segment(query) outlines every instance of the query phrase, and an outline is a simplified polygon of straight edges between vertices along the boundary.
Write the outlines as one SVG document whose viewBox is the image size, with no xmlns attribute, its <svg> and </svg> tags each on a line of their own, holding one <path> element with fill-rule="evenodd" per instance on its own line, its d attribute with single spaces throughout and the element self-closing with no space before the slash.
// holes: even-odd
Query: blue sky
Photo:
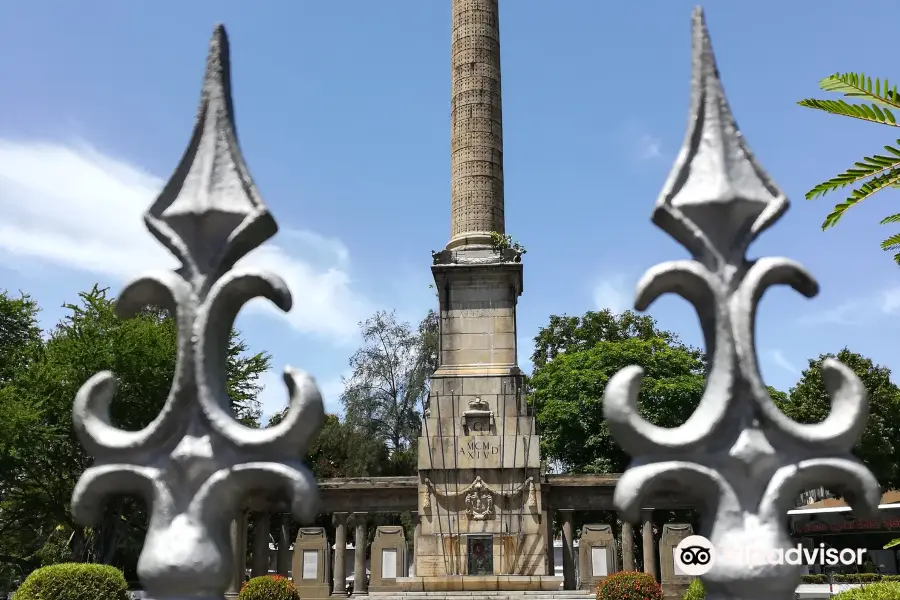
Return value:
<svg viewBox="0 0 900 600">
<path fill-rule="evenodd" d="M 271 351 L 277 372 L 287 363 L 315 374 L 331 408 L 339 406 L 340 380 L 357 345 L 356 323 L 378 309 L 395 309 L 406 320 L 418 320 L 432 304 L 429 251 L 442 248 L 449 238 L 449 0 L 211 1 L 141 3 L 91 0 L 74 3 L 33 0 L 0 6 L 0 288 L 27 290 L 41 303 L 48 326 L 62 316 L 60 306 L 97 281 L 117 292 L 128 278 L 171 261 L 143 228 L 140 217 L 181 156 L 192 128 L 209 36 L 215 22 L 224 22 L 230 33 L 236 118 L 244 155 L 263 197 L 283 229 L 253 260 L 284 275 L 295 296 L 294 311 L 282 317 L 255 300 L 238 320 L 251 347 Z M 550 315 L 630 306 L 634 285 L 645 269 L 661 261 L 683 257 L 685 252 L 648 220 L 684 135 L 688 101 L 691 3 L 680 0 L 630 2 L 501 0 L 507 231 L 525 245 L 525 290 L 519 308 L 520 361 L 527 370 L 532 338 Z M 847 2 L 805 0 L 740 2 L 717 0 L 704 5 L 725 88 L 749 146 L 794 204 L 788 214 L 750 250 L 757 255 L 780 254 L 800 261 L 818 277 L 823 292 L 811 302 L 781 288 L 766 295 L 759 314 L 759 353 L 763 374 L 772 386 L 789 389 L 808 358 L 846 346 L 897 369 L 896 337 L 900 307 L 900 273 L 877 243 L 894 231 L 876 224 L 900 197 L 892 190 L 853 210 L 836 229 L 823 234 L 818 227 L 837 197 L 809 203 L 802 198 L 807 189 L 896 139 L 892 130 L 802 109 L 795 101 L 817 95 L 817 81 L 832 72 L 857 71 L 898 78 L 893 50 L 900 5 L 890 0 L 870 0 L 863 12 Z M 651 308 L 651 314 L 690 343 L 701 344 L 697 319 L 684 300 L 666 297 Z M 264 397 L 268 413 L 287 402 L 275 376 L 268 376 Z"/>
</svg>

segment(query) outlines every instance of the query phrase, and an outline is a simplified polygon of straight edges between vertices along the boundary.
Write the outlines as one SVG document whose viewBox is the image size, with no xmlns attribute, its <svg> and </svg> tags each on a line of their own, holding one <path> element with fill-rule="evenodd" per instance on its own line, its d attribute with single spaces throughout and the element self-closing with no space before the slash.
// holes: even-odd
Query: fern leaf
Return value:
<svg viewBox="0 0 900 600">
<path fill-rule="evenodd" d="M 874 104 L 850 104 L 842 100 L 830 100 L 804 99 L 797 103 L 802 106 L 819 110 L 832 114 L 850 117 L 884 125 L 899 126 L 895 116 L 889 109 L 880 107 Z"/>
<path fill-rule="evenodd" d="M 895 234 L 884 240 L 881 244 L 881 248 L 886 251 L 895 251 L 900 250 L 900 234 Z"/>
<path fill-rule="evenodd" d="M 886 217 L 879 222 L 880 225 L 896 223 L 900 222 L 900 213 Z"/>
<path fill-rule="evenodd" d="M 878 105 L 896 108 L 900 108 L 900 96 L 895 85 L 892 89 L 887 79 L 881 80 L 877 78 L 873 80 L 862 73 L 837 73 L 819 81 L 820 88 L 825 91 L 842 93 L 846 97 L 863 98 Z"/>
<path fill-rule="evenodd" d="M 895 168 L 873 178 L 856 189 L 851 194 L 845 201 L 835 205 L 823 223 L 821 228 L 824 230 L 835 225 L 846 212 L 855 205 L 887 187 L 900 182 L 900 168 Z"/>
<path fill-rule="evenodd" d="M 824 195 L 829 192 L 839 189 L 885 172 L 900 165 L 900 150 L 891 146 L 884 146 L 885 150 L 893 156 L 876 155 L 872 157 L 866 157 L 844 172 L 816 186 L 806 193 L 806 199 L 811 200 Z M 892 181 L 889 185 L 900 183 Z M 896 142 L 900 146 L 900 138 Z"/>
</svg>

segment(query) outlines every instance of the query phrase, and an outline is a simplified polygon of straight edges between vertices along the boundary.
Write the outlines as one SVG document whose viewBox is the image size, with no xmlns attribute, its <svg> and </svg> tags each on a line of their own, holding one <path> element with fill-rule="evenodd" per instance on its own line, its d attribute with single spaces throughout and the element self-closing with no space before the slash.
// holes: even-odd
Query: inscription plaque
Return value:
<svg viewBox="0 0 900 600">
<path fill-rule="evenodd" d="M 397 550 L 384 548 L 382 551 L 382 579 L 395 579 L 397 576 Z"/>
<path fill-rule="evenodd" d="M 675 560 L 675 553 L 676 551 L 673 547 L 672 556 L 672 563 L 674 566 L 674 575 L 679 576 L 689 576 L 681 569 L 679 565 L 679 561 Z"/>
<path fill-rule="evenodd" d="M 316 550 L 303 550 L 302 573 L 302 579 L 309 579 L 316 580 L 318 577 L 318 558 L 319 552 Z"/>
<path fill-rule="evenodd" d="M 605 547 L 593 546 L 591 549 L 591 553 L 592 575 L 596 577 L 599 576 L 608 576 L 607 550 Z"/>
<path fill-rule="evenodd" d="M 493 575 L 493 538 L 490 536 L 468 536 L 467 541 L 467 555 L 468 575 L 473 576 Z"/>
</svg>

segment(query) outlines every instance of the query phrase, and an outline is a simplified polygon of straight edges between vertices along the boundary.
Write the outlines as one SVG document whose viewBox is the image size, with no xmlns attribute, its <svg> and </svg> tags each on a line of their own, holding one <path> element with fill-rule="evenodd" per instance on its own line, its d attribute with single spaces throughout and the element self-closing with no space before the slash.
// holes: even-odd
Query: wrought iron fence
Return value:
<svg viewBox="0 0 900 600">
<path fill-rule="evenodd" d="M 824 381 L 833 401 L 830 414 L 821 424 L 801 425 L 786 417 L 771 399 L 758 369 L 755 345 L 755 310 L 766 288 L 776 284 L 788 285 L 809 298 L 818 293 L 818 283 L 797 262 L 784 258 L 746 259 L 748 245 L 787 211 L 788 200 L 756 162 L 736 124 L 723 91 L 702 10 L 696 9 L 693 18 L 693 68 L 689 124 L 683 147 L 653 212 L 652 221 L 686 248 L 694 259 L 663 263 L 649 270 L 637 286 L 635 309 L 644 310 L 663 293 L 679 294 L 695 306 L 704 335 L 709 368 L 704 394 L 694 414 L 681 426 L 670 429 L 657 427 L 642 419 L 636 407 L 642 369 L 632 365 L 611 378 L 604 397 L 604 414 L 611 433 L 633 460 L 616 487 L 614 503 L 627 519 L 637 523 L 642 499 L 659 490 L 676 491 L 702 508 L 701 533 L 717 549 L 750 549 L 766 557 L 793 547 L 786 528 L 786 514 L 802 491 L 822 486 L 841 493 L 860 514 L 876 514 L 881 492 L 875 477 L 850 452 L 868 423 L 868 402 L 865 387 L 851 370 L 835 359 L 823 363 Z M 725 553 L 702 578 L 709 600 L 789 600 L 801 579 L 801 565 L 745 561 L 746 553 L 729 553 L 738 560 L 725 560 Z"/>
<path fill-rule="evenodd" d="M 258 489 L 280 490 L 290 496 L 295 517 L 310 520 L 317 505 L 317 485 L 299 458 L 325 417 L 320 395 L 312 378 L 291 368 L 284 372 L 292 406 L 279 426 L 261 430 L 246 428 L 230 415 L 223 368 L 229 331 L 242 304 L 264 295 L 285 311 L 291 307 L 291 294 L 277 275 L 233 269 L 235 262 L 274 234 L 278 228 L 257 193 L 239 149 L 233 121 L 227 36 L 218 26 L 211 41 L 196 124 L 182 161 L 144 218 L 149 231 L 183 263 L 179 270 L 149 274 L 127 285 L 116 308 L 126 318 L 148 305 L 168 307 L 176 317 L 179 335 L 177 365 L 168 400 L 158 417 L 142 431 L 128 432 L 113 427 L 108 413 L 116 382 L 110 372 L 99 373 L 85 383 L 75 400 L 73 419 L 80 441 L 95 460 L 76 485 L 72 506 L 75 518 L 87 526 L 98 519 L 104 499 L 111 494 L 138 493 L 148 500 L 152 516 L 137 569 L 149 600 L 221 600 L 231 580 L 234 561 L 229 527 L 245 494 Z M 696 306 L 706 341 L 710 369 L 703 399 L 693 416 L 677 429 L 660 429 L 639 418 L 636 401 L 641 375 L 639 367 L 625 368 L 609 383 L 604 404 L 608 427 L 634 460 L 616 488 L 616 505 L 629 521 L 638 522 L 641 499 L 659 488 L 680 489 L 705 509 L 701 532 L 716 545 L 747 545 L 775 549 L 789 547 L 784 515 L 801 491 L 823 485 L 842 492 L 859 511 L 877 511 L 880 490 L 872 474 L 849 453 L 866 425 L 868 406 L 864 387 L 850 370 L 833 360 L 823 366 L 833 405 L 829 418 L 817 425 L 800 425 L 787 419 L 771 401 L 757 369 L 754 342 L 755 309 L 767 286 L 786 283 L 810 298 L 818 291 L 816 281 L 799 265 L 785 258 L 745 259 L 749 244 L 784 213 L 789 203 L 755 161 L 734 121 L 722 89 L 701 10 L 694 14 L 692 105 L 685 144 L 653 214 L 653 221 L 693 253 L 693 259 L 666 263 L 651 269 L 639 284 L 635 308 L 642 310 L 665 291 L 680 294 Z M 703 578 L 710 600 L 727 598 L 779 600 L 791 598 L 800 579 L 799 567 L 718 563 Z"/>
</svg>

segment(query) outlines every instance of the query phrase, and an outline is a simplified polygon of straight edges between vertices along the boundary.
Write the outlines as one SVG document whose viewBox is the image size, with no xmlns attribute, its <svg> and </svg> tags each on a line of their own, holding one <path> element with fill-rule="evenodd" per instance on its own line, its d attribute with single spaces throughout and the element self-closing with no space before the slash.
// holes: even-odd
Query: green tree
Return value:
<svg viewBox="0 0 900 600">
<path fill-rule="evenodd" d="M 408 450 L 413 447 L 420 433 L 421 425 L 420 407 L 428 395 L 430 377 L 437 365 L 437 317 L 432 310 L 416 330 L 406 322 L 398 322 L 394 313 L 380 311 L 360 325 L 363 341 L 362 347 L 350 358 L 351 374 L 345 381 L 345 390 L 341 398 L 348 424 L 386 444 L 390 452 L 408 454 Z"/>
<path fill-rule="evenodd" d="M 388 452 L 386 446 L 378 440 L 340 420 L 338 416 L 333 414 L 326 414 L 324 425 L 310 446 L 304 461 L 318 480 L 334 478 L 382 476 L 390 470 Z M 282 421 L 288 409 L 284 409 L 271 417 L 267 426 L 272 426 Z"/>
<path fill-rule="evenodd" d="M 20 366 L 0 389 L 1 466 L 0 479 L 0 540 L 15 540 L 15 552 L 7 551 L 7 559 L 29 571 L 60 553 L 46 545 L 51 544 L 58 548 L 63 535 L 73 559 L 115 564 L 133 574 L 147 519 L 143 504 L 129 497 L 111 501 L 99 526 L 85 529 L 74 524 L 68 509 L 75 481 L 91 462 L 74 436 L 72 425 L 72 403 L 79 387 L 99 370 L 112 370 L 120 385 L 110 409 L 114 424 L 133 431 L 147 425 L 158 414 L 168 394 L 174 371 L 176 347 L 176 328 L 173 320 L 161 311 L 150 309 L 133 319 L 119 320 L 114 311 L 114 301 L 105 290 L 97 287 L 81 295 L 78 304 L 67 304 L 68 315 L 47 335 L 40 352 Z M 229 344 L 226 372 L 227 386 L 235 415 L 247 424 L 256 425 L 260 410 L 256 394 L 260 391 L 259 376 L 269 367 L 270 357 L 264 353 L 249 355 L 237 332 L 233 330 Z"/>
<path fill-rule="evenodd" d="M 900 456 L 900 388 L 891 381 L 891 371 L 886 367 L 876 364 L 870 359 L 845 348 L 836 354 L 824 354 L 815 359 L 810 359 L 808 368 L 804 370 L 797 385 L 790 390 L 789 399 L 777 402 L 784 413 L 799 423 L 815 423 L 823 421 L 830 411 L 831 401 L 824 386 L 821 368 L 822 361 L 827 358 L 836 358 L 852 369 L 861 380 L 868 393 L 870 414 L 867 427 L 860 441 L 854 449 L 854 453 L 873 472 L 883 489 L 897 489 L 900 484 L 900 474 L 898 467 Z"/>
<path fill-rule="evenodd" d="M 832 114 L 892 127 L 900 127 L 892 111 L 900 108 L 900 99 L 895 85 L 892 89 L 887 80 L 872 79 L 861 73 L 837 73 L 818 82 L 823 91 L 841 93 L 844 97 L 862 100 L 856 105 L 843 100 L 803 99 L 799 105 Z M 847 170 L 817 185 L 805 194 L 808 201 L 851 185 L 854 189 L 844 201 L 835 205 L 822 224 L 822 229 L 826 230 L 836 224 L 848 209 L 884 189 L 900 185 L 900 149 L 894 146 L 885 145 L 886 154 L 876 154 L 864 157 Z M 881 243 L 882 250 L 894 252 L 894 261 L 900 264 L 900 234 L 894 234 Z M 879 224 L 892 224 L 900 222 L 900 213 L 887 216 Z M 900 146 L 900 138 L 895 143 Z"/>
<path fill-rule="evenodd" d="M 685 421 L 697 405 L 704 389 L 704 361 L 700 351 L 682 344 L 674 333 L 658 329 L 653 318 L 628 311 L 620 315 L 605 310 L 586 313 L 583 317 L 551 316 L 549 327 L 542 328 L 535 339 L 535 349 L 532 359 L 536 369 L 529 381 L 530 397 L 540 429 L 543 457 L 563 471 L 592 473 L 622 472 L 630 459 L 611 436 L 603 417 L 603 393 L 610 378 L 623 367 L 635 364 L 644 368 L 645 373 L 639 398 L 640 409 L 645 418 L 660 426 L 673 427 Z"/>
<path fill-rule="evenodd" d="M 15 374 L 26 368 L 40 350 L 41 346 L 41 331 L 37 319 L 39 311 L 37 303 L 26 294 L 20 294 L 18 298 L 13 297 L 4 290 L 0 292 L 0 386 L 8 383 Z"/>
</svg>

